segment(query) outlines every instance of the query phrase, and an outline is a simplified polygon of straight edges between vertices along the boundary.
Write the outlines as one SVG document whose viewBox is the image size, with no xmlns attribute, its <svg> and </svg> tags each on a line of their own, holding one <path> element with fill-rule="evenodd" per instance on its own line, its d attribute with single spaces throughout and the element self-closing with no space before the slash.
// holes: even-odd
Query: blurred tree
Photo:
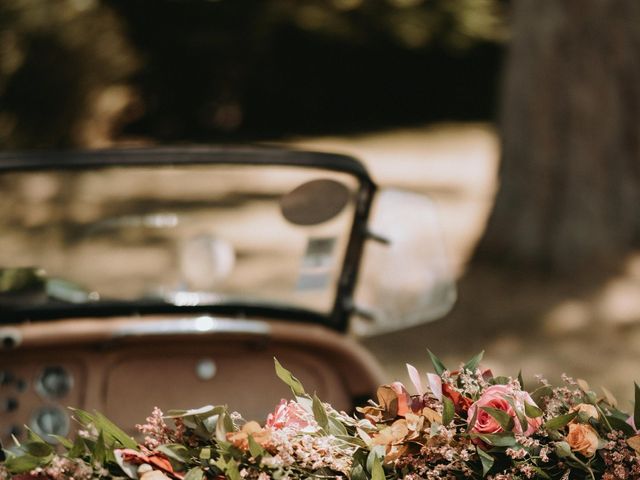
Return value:
<svg viewBox="0 0 640 480">
<path fill-rule="evenodd" d="M 507 61 L 501 120 L 503 156 L 500 173 L 500 186 L 495 207 L 475 258 L 508 262 L 510 266 L 528 267 L 565 273 L 615 268 L 640 240 L 640 86 L 640 2 L 636 0 L 566 0 L 556 1 L 520 0 L 515 2 L 513 36 Z"/>
<path fill-rule="evenodd" d="M 129 82 L 130 76 L 139 67 L 139 59 L 129 43 L 121 21 L 111 8 L 96 0 L 13 0 L 0 3 L 0 147 L 10 148 L 59 147 L 74 145 L 100 146 L 109 142 L 118 127 L 135 115 L 136 95 Z"/>
<path fill-rule="evenodd" d="M 214 0 L 14 0 L 0 2 L 0 148 L 98 146 L 125 135 L 161 141 L 198 141 L 251 139 L 298 133 L 335 132 L 445 119 L 485 119 L 493 115 L 496 68 L 501 58 L 503 31 L 500 0 Z"/>
</svg>

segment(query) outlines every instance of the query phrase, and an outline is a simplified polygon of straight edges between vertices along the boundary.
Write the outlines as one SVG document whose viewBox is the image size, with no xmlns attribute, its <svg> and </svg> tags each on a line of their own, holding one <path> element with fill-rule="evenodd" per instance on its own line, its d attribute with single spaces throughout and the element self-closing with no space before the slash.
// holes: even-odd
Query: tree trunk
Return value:
<svg viewBox="0 0 640 480">
<path fill-rule="evenodd" d="M 640 242 L 640 0 L 518 0 L 514 6 L 513 37 L 506 65 L 501 113 L 502 159 L 499 190 L 495 206 L 476 258 L 507 261 L 510 266 L 565 272 L 575 272 L 604 267 L 613 267 Z"/>
</svg>

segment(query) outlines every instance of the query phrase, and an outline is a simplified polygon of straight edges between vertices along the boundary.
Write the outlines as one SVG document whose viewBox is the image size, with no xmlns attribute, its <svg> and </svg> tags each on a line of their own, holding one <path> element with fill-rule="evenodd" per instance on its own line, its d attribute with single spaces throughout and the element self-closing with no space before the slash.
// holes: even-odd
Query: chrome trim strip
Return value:
<svg viewBox="0 0 640 480">
<path fill-rule="evenodd" d="M 116 338 L 155 335 L 187 335 L 210 334 L 248 334 L 262 336 L 267 336 L 272 332 L 268 323 L 264 321 L 220 318 L 209 316 L 199 316 L 194 318 L 174 319 L 147 321 L 131 322 L 116 329 L 112 336 Z"/>
</svg>

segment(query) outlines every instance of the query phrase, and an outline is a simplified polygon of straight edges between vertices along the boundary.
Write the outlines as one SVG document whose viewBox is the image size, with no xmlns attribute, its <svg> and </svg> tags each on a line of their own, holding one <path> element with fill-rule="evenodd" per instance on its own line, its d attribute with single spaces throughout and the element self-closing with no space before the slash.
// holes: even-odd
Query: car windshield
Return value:
<svg viewBox="0 0 640 480">
<path fill-rule="evenodd" d="M 228 302 L 290 306 L 324 314 L 331 312 L 354 218 L 359 179 L 346 173 L 316 168 L 278 165 L 210 164 L 198 165 L 111 166 L 54 170 L 9 171 L 0 174 L 1 199 L 0 211 L 0 306 L 19 301 L 45 306 L 52 302 L 84 303 L 106 301 L 159 301 L 177 305 L 202 305 Z"/>
</svg>

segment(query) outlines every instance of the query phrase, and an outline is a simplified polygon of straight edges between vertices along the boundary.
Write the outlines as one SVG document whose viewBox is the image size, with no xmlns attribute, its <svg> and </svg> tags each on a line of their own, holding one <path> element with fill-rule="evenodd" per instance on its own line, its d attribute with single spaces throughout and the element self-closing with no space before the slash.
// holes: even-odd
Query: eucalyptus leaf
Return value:
<svg viewBox="0 0 640 480">
<path fill-rule="evenodd" d="M 606 418 L 613 429 L 621 431 L 628 436 L 631 436 L 635 434 L 634 428 L 625 421 L 615 416 L 607 416 Z"/>
<path fill-rule="evenodd" d="M 52 446 L 48 444 L 43 441 L 32 440 L 22 443 L 22 449 L 32 456 L 37 457 L 46 457 L 52 454 L 53 450 Z"/>
<path fill-rule="evenodd" d="M 228 480 L 242 480 L 238 468 L 238 463 L 233 459 L 229 459 L 226 464 L 225 473 Z"/>
<path fill-rule="evenodd" d="M 443 397 L 443 412 L 442 421 L 444 426 L 447 426 L 453 421 L 455 413 L 455 407 L 451 399 L 447 397 Z"/>
<path fill-rule="evenodd" d="M 184 445 L 180 444 L 172 443 L 174 444 L 165 444 L 161 445 L 156 449 L 165 455 L 169 458 L 183 464 L 189 462 L 190 456 L 188 449 Z"/>
<path fill-rule="evenodd" d="M 442 376 L 442 373 L 447 370 L 443 363 L 442 362 L 431 350 L 427 349 L 427 351 L 430 357 L 430 359 L 434 367 L 436 373 L 440 376 Z"/>
<path fill-rule="evenodd" d="M 282 381 L 290 387 L 292 391 L 295 396 L 301 396 L 305 394 L 304 388 L 300 381 L 295 377 L 293 376 L 291 372 L 283 367 L 274 356 L 274 359 L 276 374 Z"/>
<path fill-rule="evenodd" d="M 96 462 L 100 464 L 104 464 L 106 456 L 106 449 L 104 436 L 102 431 L 100 431 L 97 439 L 94 445 L 92 459 Z"/>
<path fill-rule="evenodd" d="M 66 450 L 70 450 L 73 446 L 73 442 L 66 438 L 62 436 L 53 434 L 48 434 L 63 446 Z"/>
<path fill-rule="evenodd" d="M 312 406 L 313 414 L 315 419 L 318 424 L 322 429 L 327 430 L 329 424 L 329 420 L 324 406 L 318 397 L 314 393 L 313 398 L 313 402 Z"/>
<path fill-rule="evenodd" d="M 492 379 L 491 383 L 494 385 L 505 385 L 509 384 L 511 380 L 509 377 L 503 376 L 497 376 Z"/>
<path fill-rule="evenodd" d="M 513 428 L 514 425 L 513 418 L 506 412 L 497 408 L 487 407 L 479 407 L 493 417 L 494 420 L 501 426 L 504 431 L 510 432 Z"/>
<path fill-rule="evenodd" d="M 544 385 L 539 387 L 531 393 L 532 400 L 538 405 L 542 405 L 544 397 L 550 397 L 553 393 L 553 389 L 549 386 Z"/>
<path fill-rule="evenodd" d="M 371 479 L 374 480 L 385 480 L 385 475 L 380 458 L 377 455 L 373 460 L 371 472 Z"/>
<path fill-rule="evenodd" d="M 487 476 L 488 473 L 493 466 L 495 461 L 494 457 L 487 453 L 479 447 L 476 447 L 476 450 L 481 462 L 483 470 L 483 476 Z"/>
<path fill-rule="evenodd" d="M 328 429 L 330 434 L 336 436 L 344 436 L 348 434 L 346 427 L 337 419 L 332 416 L 328 417 L 329 424 Z"/>
<path fill-rule="evenodd" d="M 197 467 L 190 469 L 184 477 L 183 480 L 200 480 L 204 479 L 204 473 L 202 469 L 198 467 Z"/>
<path fill-rule="evenodd" d="M 83 438 L 78 436 L 74 441 L 72 448 L 68 452 L 69 458 L 80 458 L 85 454 L 86 450 L 86 444 Z"/>
<path fill-rule="evenodd" d="M 551 477 L 543 470 L 539 467 L 535 467 L 535 465 L 533 468 L 535 472 L 536 472 L 538 477 L 544 480 L 551 480 Z"/>
<path fill-rule="evenodd" d="M 473 372 L 475 372 L 484 355 L 484 350 L 483 350 L 472 358 L 468 362 L 464 364 L 463 369 Z"/>
<path fill-rule="evenodd" d="M 552 418 L 543 424 L 543 428 L 546 430 L 558 430 L 564 427 L 575 418 L 578 414 L 578 412 L 571 413 Z"/>
<path fill-rule="evenodd" d="M 529 403 L 525 401 L 525 413 L 527 417 L 532 418 L 537 418 L 542 416 L 544 412 L 541 409 L 534 405 L 530 404 Z"/>
<path fill-rule="evenodd" d="M 26 473 L 38 467 L 46 465 L 53 459 L 53 453 L 46 457 L 38 457 L 27 454 L 22 454 L 18 456 L 11 456 L 4 461 L 3 465 L 8 471 L 14 474 Z"/>
<path fill-rule="evenodd" d="M 374 462 L 377 458 L 379 460 L 384 458 L 385 454 L 385 447 L 382 445 L 375 445 L 370 450 L 366 460 L 366 466 L 368 471 L 372 473 L 373 469 Z"/>
<path fill-rule="evenodd" d="M 512 433 L 506 433 L 504 434 L 471 434 L 471 438 L 478 438 L 490 445 L 498 447 L 513 447 L 518 443 Z"/>
<path fill-rule="evenodd" d="M 215 411 L 223 408 L 224 407 L 215 407 L 211 405 L 205 405 L 207 406 L 200 407 L 196 409 L 189 409 L 185 410 L 175 409 L 170 410 L 162 417 L 167 418 L 177 418 L 195 416 L 200 416 L 205 414 L 209 414 L 220 413 Z"/>
<path fill-rule="evenodd" d="M 107 418 L 97 411 L 94 418 L 96 427 L 103 432 L 106 441 L 108 437 L 118 442 L 125 448 L 137 449 L 137 442 L 123 431 Z"/>
<path fill-rule="evenodd" d="M 256 459 L 260 457 L 264 456 L 265 452 L 264 448 L 258 444 L 255 440 L 252 435 L 248 435 L 248 441 L 249 451 L 252 457 Z"/>
<path fill-rule="evenodd" d="M 354 465 L 352 469 L 351 470 L 351 477 L 350 475 L 351 480 L 368 480 L 368 478 L 362 465 L 358 463 L 358 464 Z"/>
</svg>

